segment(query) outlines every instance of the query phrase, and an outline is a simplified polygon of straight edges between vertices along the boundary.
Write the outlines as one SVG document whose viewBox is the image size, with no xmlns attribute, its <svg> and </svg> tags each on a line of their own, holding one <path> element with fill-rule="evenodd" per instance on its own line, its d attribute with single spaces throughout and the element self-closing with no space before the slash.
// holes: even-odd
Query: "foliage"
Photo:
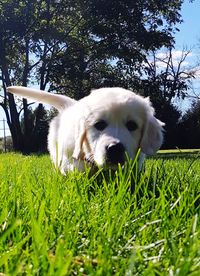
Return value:
<svg viewBox="0 0 200 276">
<path fill-rule="evenodd" d="M 21 85 L 26 86 L 30 83 L 36 84 L 44 90 L 49 81 L 49 72 L 52 60 L 58 55 L 61 50 L 61 43 L 63 43 L 63 39 L 69 31 L 69 24 L 65 24 L 68 19 L 66 15 L 70 9 L 70 4 L 69 6 L 65 3 L 54 1 L 51 6 L 49 1 L 14 1 L 10 0 L 1 2 L 0 7 L 1 14 L 0 21 L 1 28 L 0 33 L 0 62 L 1 76 L 4 92 L 3 100 L 0 104 L 4 109 L 13 140 L 14 149 L 29 152 L 33 150 L 27 141 L 33 140 L 34 128 L 40 129 L 38 126 L 31 126 L 29 106 L 24 98 L 21 106 L 18 110 L 14 97 L 10 94 L 6 94 L 6 86 L 13 85 Z M 20 114 L 22 109 L 23 111 L 24 125 L 22 130 L 20 122 Z M 39 116 L 42 112 L 43 107 L 39 104 L 40 111 L 35 114 Z M 35 122 L 41 121 L 36 115 Z"/>
<path fill-rule="evenodd" d="M 162 148 L 168 149 L 172 149 L 176 148 L 179 142 L 177 126 L 179 121 L 181 117 L 181 113 L 175 105 L 171 103 L 167 102 L 163 100 L 158 101 L 158 98 L 154 103 L 155 108 L 157 111 L 156 115 L 159 119 L 165 123 L 164 130 L 164 142 Z"/>
<path fill-rule="evenodd" d="M 198 100 L 199 101 L 194 101 L 190 109 L 188 109 L 181 119 L 178 125 L 178 132 L 179 142 L 178 146 L 184 148 L 200 148 L 200 139 L 199 141 L 200 133 L 200 101 Z"/>
<path fill-rule="evenodd" d="M 150 67 L 147 66 L 149 53 L 164 46 L 168 48 L 174 44 L 173 34 L 176 29 L 175 25 L 181 22 L 180 10 L 183 1 L 165 1 L 164 5 L 162 1 L 114 1 L 92 1 L 81 1 L 80 8 L 81 19 L 75 30 L 73 30 L 73 36 L 69 33 L 68 42 L 68 46 L 58 58 L 54 64 L 51 76 L 52 88 L 63 89 L 65 86 L 67 91 L 72 91 L 76 98 L 80 98 L 93 88 L 105 86 L 120 86 L 137 90 L 144 88 L 143 81 L 141 84 L 141 76 L 147 73 L 147 78 L 150 77 Z M 160 95 L 152 95 L 156 98 Z"/>
<path fill-rule="evenodd" d="M 11 154 L 1 155 L 0 162 L 0 210 L 0 255 L 0 271 L 5 274 L 16 275 L 23 274 L 36 275 L 143 275 L 199 275 L 200 269 L 199 259 L 200 255 L 200 249 L 199 201 L 200 163 L 198 158 L 189 159 L 159 160 L 152 159 L 146 161 L 146 168 L 140 177 L 132 172 L 131 164 L 127 171 L 120 171 L 111 179 L 100 173 L 89 179 L 88 172 L 84 174 L 75 172 L 63 177 L 53 169 L 48 156 L 24 156 Z M 129 190 L 131 177 L 135 182 L 135 188 L 131 195 Z"/>
<path fill-rule="evenodd" d="M 24 134 L 24 143 L 23 147 L 22 152 L 27 153 L 27 149 L 29 149 L 29 152 L 46 152 L 47 150 L 47 138 L 49 126 L 49 122 L 51 117 L 49 113 L 51 112 L 47 112 L 42 104 L 40 104 L 33 110 L 29 107 L 27 116 L 28 122 L 28 126 L 29 132 L 25 133 L 24 125 L 25 126 L 24 120 L 24 116 L 22 116 L 21 121 L 20 121 L 22 133 Z"/>
<path fill-rule="evenodd" d="M 166 52 L 162 51 L 153 51 L 144 67 L 144 71 L 146 72 L 146 79 L 144 76 L 142 83 L 143 89 L 145 95 L 151 95 L 153 99 L 158 100 L 162 99 L 165 102 L 171 103 L 174 97 L 184 99 L 187 94 L 187 90 L 191 87 L 191 81 L 195 76 L 195 70 L 188 69 L 183 66 L 187 58 L 192 52 L 186 48 L 183 48 L 182 51 L 175 51 L 180 57 L 174 58 L 173 54 L 174 50 L 170 47 Z"/>
</svg>

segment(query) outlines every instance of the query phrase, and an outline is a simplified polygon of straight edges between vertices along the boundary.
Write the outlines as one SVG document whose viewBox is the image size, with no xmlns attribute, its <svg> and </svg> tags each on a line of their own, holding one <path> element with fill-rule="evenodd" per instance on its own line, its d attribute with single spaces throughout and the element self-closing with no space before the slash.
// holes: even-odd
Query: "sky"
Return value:
<svg viewBox="0 0 200 276">
<path fill-rule="evenodd" d="M 173 57 L 178 60 L 180 58 L 181 52 L 184 48 L 191 49 L 191 52 L 186 61 L 184 66 L 193 67 L 197 66 L 198 61 L 200 62 L 200 0 L 196 0 L 192 3 L 189 2 L 189 0 L 185 0 L 181 12 L 184 22 L 178 26 L 180 32 L 175 33 L 175 42 L 176 40 L 175 48 L 173 53 Z M 193 82 L 194 91 L 200 94 L 200 65 L 199 67 L 199 74 L 197 74 L 196 78 Z M 191 101 L 187 100 L 185 101 L 180 101 L 175 103 L 183 110 L 185 110 L 191 105 Z M 1 120 L 5 118 L 4 112 L 0 106 L 0 137 L 4 136 L 3 135 L 3 130 L 1 130 L 3 125 Z M 9 130 L 6 130 L 6 133 L 9 134 Z M 199 50 L 198 47 L 198 41 L 199 43 Z"/>
<path fill-rule="evenodd" d="M 200 0 L 196 0 L 192 3 L 189 2 L 189 0 L 185 0 L 185 3 L 183 4 L 181 13 L 183 18 L 184 22 L 178 26 L 180 31 L 175 34 L 175 40 L 176 40 L 174 57 L 176 55 L 178 59 L 183 49 L 191 50 L 191 52 L 186 60 L 185 66 L 189 68 L 197 68 L 195 80 L 194 78 L 193 83 L 193 90 L 192 95 L 197 94 L 195 95 L 200 95 Z M 193 98 L 182 101 L 180 101 L 179 106 L 182 110 L 187 110 L 191 104 Z"/>
</svg>

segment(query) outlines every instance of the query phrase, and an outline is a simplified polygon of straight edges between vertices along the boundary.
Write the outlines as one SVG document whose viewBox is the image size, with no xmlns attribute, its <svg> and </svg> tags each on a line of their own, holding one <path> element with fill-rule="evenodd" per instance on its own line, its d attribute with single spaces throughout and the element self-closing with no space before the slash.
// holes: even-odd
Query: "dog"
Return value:
<svg viewBox="0 0 200 276">
<path fill-rule="evenodd" d="M 155 118 L 154 113 L 154 109 L 149 99 L 136 94 L 132 91 L 117 87 L 109 88 L 102 88 L 94 90 L 87 96 L 78 101 L 63 95 L 54 94 L 39 90 L 17 86 L 12 86 L 7 88 L 7 92 L 15 94 L 24 98 L 30 98 L 36 101 L 49 104 L 58 109 L 59 113 L 50 123 L 48 138 L 48 147 L 51 158 L 56 167 L 60 169 L 61 173 L 65 174 L 69 171 L 76 169 L 84 171 L 86 166 L 94 166 L 102 168 L 107 168 L 116 169 L 119 164 L 123 165 L 129 159 L 134 159 L 140 148 L 139 167 L 142 165 L 145 155 L 152 155 L 161 147 L 163 140 L 163 129 L 164 123 Z"/>
</svg>

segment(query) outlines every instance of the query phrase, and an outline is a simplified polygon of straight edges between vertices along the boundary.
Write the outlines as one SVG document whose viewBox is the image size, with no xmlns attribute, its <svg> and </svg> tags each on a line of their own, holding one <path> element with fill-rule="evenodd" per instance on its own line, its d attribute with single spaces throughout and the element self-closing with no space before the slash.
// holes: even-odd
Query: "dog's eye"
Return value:
<svg viewBox="0 0 200 276">
<path fill-rule="evenodd" d="M 97 121 L 94 125 L 95 128 L 100 131 L 104 130 L 107 126 L 107 122 L 103 120 L 99 120 L 101 121 Z"/>
<path fill-rule="evenodd" d="M 130 131 L 135 131 L 138 127 L 138 125 L 133 121 L 131 120 L 127 122 L 126 125 L 127 129 Z"/>
</svg>

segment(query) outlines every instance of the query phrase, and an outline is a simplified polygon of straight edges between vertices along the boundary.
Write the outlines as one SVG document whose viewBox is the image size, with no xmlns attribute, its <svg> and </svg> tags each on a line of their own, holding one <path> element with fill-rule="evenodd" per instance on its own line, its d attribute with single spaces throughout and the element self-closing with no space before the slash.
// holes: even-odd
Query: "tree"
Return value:
<svg viewBox="0 0 200 276">
<path fill-rule="evenodd" d="M 49 81 L 49 73 L 51 69 L 51 62 L 59 55 L 60 51 L 66 47 L 66 41 L 64 44 L 64 38 L 70 32 L 69 28 L 73 28 L 73 21 L 65 16 L 70 10 L 73 5 L 67 5 L 66 1 L 57 1 L 43 0 L 39 1 L 35 0 L 31 1 L 19 1 L 8 0 L 1 2 L 0 7 L 1 16 L 0 19 L 0 65 L 3 93 L 0 105 L 4 110 L 11 133 L 13 141 L 14 150 L 25 151 L 31 151 L 30 144 L 33 134 L 33 130 L 38 127 L 30 128 L 30 116 L 29 105 L 26 99 L 23 99 L 22 106 L 18 110 L 14 96 L 6 93 L 6 87 L 12 85 L 21 85 L 26 86 L 30 83 L 37 84 L 40 89 L 45 89 Z M 43 113 L 38 111 L 36 114 L 35 124 L 39 123 L 42 118 L 38 117 Z M 20 118 L 21 110 L 23 110 L 23 132 L 20 122 Z M 38 108 L 44 108 L 40 104 Z"/>
<path fill-rule="evenodd" d="M 152 89 L 152 84 L 155 91 L 155 99 L 158 94 L 161 98 L 170 103 L 175 97 L 183 99 L 187 96 L 187 92 L 191 85 L 191 81 L 195 76 L 195 72 L 191 68 L 187 68 L 184 64 L 186 62 L 187 58 L 191 53 L 191 50 L 184 49 L 181 51 L 176 51 L 171 47 L 165 52 L 158 52 L 153 51 L 152 54 L 146 62 L 144 66 L 144 76 L 148 76 L 142 79 L 142 84 L 145 88 L 146 93 L 149 94 L 148 89 Z M 178 57 L 174 58 L 174 53 Z M 157 92 L 158 88 L 160 91 L 160 93 Z"/>
<path fill-rule="evenodd" d="M 135 1 L 87 0 L 89 1 L 80 1 L 79 6 L 82 22 L 74 32 L 74 36 L 68 40 L 68 47 L 54 64 L 55 66 L 50 78 L 55 87 L 60 89 L 69 88 L 73 90 L 74 84 L 79 86 L 74 89 L 83 92 L 76 96 L 82 97 L 89 88 L 117 84 L 122 85 L 127 88 L 138 89 L 140 78 L 143 74 L 145 68 L 144 64 L 147 62 L 150 51 L 154 51 L 163 47 L 171 47 L 174 43 L 173 33 L 177 30 L 176 24 L 182 22 L 180 12 L 183 1 Z"/>
<path fill-rule="evenodd" d="M 174 102 L 174 98 L 180 99 L 184 99 L 187 95 L 188 91 L 191 87 L 191 81 L 194 77 L 194 71 L 184 65 L 188 56 L 190 55 L 190 50 L 184 49 L 181 51 L 176 51 L 171 48 L 165 52 L 153 51 L 149 58 L 144 65 L 144 71 L 143 78 L 141 78 L 140 87 L 144 96 L 150 96 L 151 99 L 156 110 L 156 115 L 161 121 L 165 122 L 165 135 L 164 148 L 173 148 L 177 146 L 177 125 L 181 116 L 181 113 L 175 105 Z"/>
<path fill-rule="evenodd" d="M 194 101 L 190 109 L 188 109 L 182 117 L 178 125 L 178 142 L 177 144 L 179 148 L 200 148 L 200 138 L 199 140 L 200 134 L 200 101 L 198 100 Z"/>
</svg>

